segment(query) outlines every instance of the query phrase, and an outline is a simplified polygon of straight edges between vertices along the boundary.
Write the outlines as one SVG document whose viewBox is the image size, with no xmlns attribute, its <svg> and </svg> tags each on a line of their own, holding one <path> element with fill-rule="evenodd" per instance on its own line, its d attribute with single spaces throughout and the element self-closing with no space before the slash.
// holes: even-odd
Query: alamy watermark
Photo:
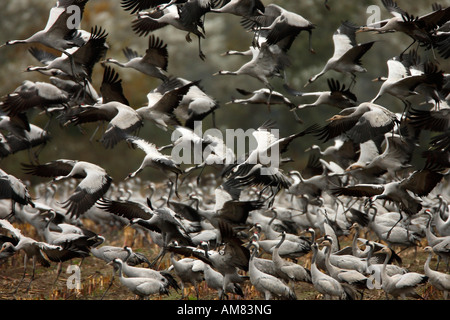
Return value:
<svg viewBox="0 0 450 320">
<path fill-rule="evenodd" d="M 67 20 L 66 25 L 68 29 L 77 29 L 81 22 L 82 12 L 80 7 L 76 5 L 71 5 L 66 8 L 66 13 L 71 14 Z"/>
<path fill-rule="evenodd" d="M 81 270 L 79 266 L 77 265 L 68 265 L 66 272 L 66 273 L 71 274 L 67 279 L 66 284 L 66 285 L 68 289 L 72 289 L 81 290 Z"/>
<path fill-rule="evenodd" d="M 251 128 L 244 131 L 242 128 L 232 129 L 226 129 L 224 134 L 219 129 L 211 128 L 203 132 L 201 121 L 195 121 L 193 133 L 196 140 L 188 140 L 187 143 L 175 143 L 172 149 L 171 156 L 173 160 L 179 164 L 199 165 L 204 163 L 208 165 L 224 165 L 248 163 L 249 164 L 258 164 L 262 165 L 261 174 L 270 174 L 277 170 L 280 162 L 279 145 L 275 141 L 279 139 L 279 129 L 255 129 Z M 204 146 L 204 141 L 208 141 L 210 137 L 214 137 L 223 142 L 223 147 L 233 152 L 224 152 L 224 157 L 211 157 L 217 151 L 212 147 Z M 183 141 L 183 131 L 174 130 L 171 137 L 171 141 Z M 255 136 L 262 136 L 258 142 Z"/>
<path fill-rule="evenodd" d="M 382 288 L 381 273 L 379 268 L 374 268 L 373 266 L 369 266 L 368 270 L 367 270 L 370 274 L 367 278 L 367 282 L 366 284 L 368 289 L 380 289 Z"/>
<path fill-rule="evenodd" d="M 366 25 L 371 25 L 375 27 L 379 27 L 379 24 L 381 20 L 381 8 L 377 5 L 371 5 L 367 7 L 366 12 L 369 16 L 366 21 Z"/>
</svg>

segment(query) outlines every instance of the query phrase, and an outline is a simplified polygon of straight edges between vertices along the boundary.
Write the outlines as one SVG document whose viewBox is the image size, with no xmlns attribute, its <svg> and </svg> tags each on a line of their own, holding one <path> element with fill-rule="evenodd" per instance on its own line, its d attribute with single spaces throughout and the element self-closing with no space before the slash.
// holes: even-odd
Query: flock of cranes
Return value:
<svg viewBox="0 0 450 320">
<path fill-rule="evenodd" d="M 28 151 L 30 162 L 22 164 L 23 176 L 10 175 L 7 168 L 0 169 L 0 261 L 2 265 L 20 253 L 24 255 L 23 276 L 14 289 L 16 294 L 27 275 L 27 262 L 32 259 L 32 273 L 26 290 L 31 289 L 37 267 L 58 264 L 56 284 L 63 264 L 77 259 L 99 259 L 115 272 L 106 295 L 116 276 L 124 287 L 141 299 L 180 292 L 185 299 L 185 287 L 193 285 L 198 299 L 201 283 L 216 291 L 218 299 L 245 299 L 253 288 L 264 299 L 299 299 L 297 283 L 305 284 L 327 299 L 363 299 L 371 289 L 383 290 L 387 298 L 423 298 L 418 289 L 428 284 L 448 298 L 450 287 L 450 195 L 449 190 L 450 146 L 449 77 L 440 62 L 450 58 L 450 7 L 434 4 L 431 11 L 419 17 L 402 9 L 393 0 L 381 0 L 384 7 L 393 17 L 373 25 L 357 25 L 344 20 L 332 37 L 334 53 L 318 74 L 310 77 L 305 87 L 333 70 L 351 79 L 347 86 L 334 79 L 326 80 L 330 91 L 308 92 L 292 88 L 285 74 L 294 58 L 289 50 L 305 32 L 309 37 L 309 50 L 313 52 L 315 22 L 275 4 L 251 0 L 121 0 L 121 8 L 132 15 L 131 30 L 138 36 L 149 38 L 144 55 L 124 47 L 125 62 L 106 57 L 109 48 L 107 31 L 100 26 L 93 26 L 89 32 L 81 29 L 82 13 L 87 10 L 88 0 L 58 0 L 50 12 L 47 25 L 26 39 L 7 41 L 4 46 L 29 44 L 29 53 L 42 65 L 27 68 L 27 72 L 38 72 L 48 77 L 48 82 L 25 81 L 12 92 L 4 94 L 1 100 L 0 147 L 2 158 L 14 157 L 17 152 Z M 239 16 L 243 29 L 254 34 L 248 52 L 228 51 L 225 55 L 239 54 L 251 58 L 236 71 L 218 70 L 216 76 L 251 76 L 264 86 L 259 90 L 237 88 L 248 99 L 232 99 L 228 104 L 246 104 L 287 105 L 286 112 L 293 112 L 302 129 L 284 137 L 278 137 L 270 130 L 276 128 L 276 119 L 269 119 L 253 132 L 257 145 L 240 159 L 217 137 L 196 135 L 194 124 L 220 111 L 218 102 L 201 88 L 200 81 L 189 81 L 168 72 L 169 55 L 165 41 L 154 34 L 157 29 L 168 28 L 197 37 L 199 59 L 207 59 L 200 44 L 206 40 L 205 19 L 216 14 Z M 99 143 L 101 148 L 113 149 L 120 143 L 145 152 L 140 166 L 119 181 L 98 164 L 75 159 L 56 159 L 43 163 L 39 161 L 39 151 L 50 143 L 48 132 L 31 123 L 36 111 L 58 120 L 62 128 L 90 123 L 106 123 Z M 389 73 L 371 101 L 359 101 L 354 91 L 358 73 L 367 72 L 361 60 L 376 44 L 378 34 L 403 32 L 414 40 L 388 62 Z M 124 93 L 117 68 L 132 68 L 146 76 L 158 79 L 159 85 L 147 94 L 148 106 L 133 109 Z M 113 246 L 105 236 L 84 227 L 85 218 L 92 220 L 100 230 L 117 232 L 130 227 L 160 251 L 154 258 L 138 252 L 130 246 Z M 317 137 L 325 145 L 311 145 L 308 164 L 301 169 L 284 156 L 293 141 Z M 164 150 L 181 146 L 198 147 L 209 157 L 199 164 L 187 168 Z M 306 109 L 319 109 L 324 104 L 340 110 L 324 124 L 305 124 L 296 113 Z M 139 132 L 150 121 L 158 130 L 179 135 L 169 146 L 157 146 Z M 412 272 L 402 265 L 402 256 L 411 248 L 427 252 L 422 270 Z M 404 111 L 398 114 L 388 106 L 374 103 L 384 94 L 390 94 L 404 102 Z M 143 181 L 138 175 L 144 170 L 157 170 L 163 173 L 164 181 Z M 92 84 L 92 74 L 97 63 L 104 68 L 103 80 L 98 92 Z M 69 28 L 70 6 L 76 6 L 81 13 L 77 24 Z M 359 32 L 375 32 L 373 41 L 358 43 L 356 37 Z M 284 80 L 285 94 L 275 91 L 271 81 L 274 76 Z M 317 102 L 297 105 L 291 99 L 317 95 Z M 268 165 L 266 158 L 276 152 L 280 168 Z M 35 239 L 24 234 L 24 224 L 30 224 L 36 231 Z M 31 185 L 26 180 L 31 175 L 43 180 L 41 184 Z M 59 56 L 33 46 L 39 44 L 58 52 Z M 413 104 L 407 99 L 413 96 L 422 98 L 421 104 Z M 424 142 L 421 132 L 429 132 L 429 140 Z M 200 175 L 207 166 L 213 173 Z"/>
</svg>

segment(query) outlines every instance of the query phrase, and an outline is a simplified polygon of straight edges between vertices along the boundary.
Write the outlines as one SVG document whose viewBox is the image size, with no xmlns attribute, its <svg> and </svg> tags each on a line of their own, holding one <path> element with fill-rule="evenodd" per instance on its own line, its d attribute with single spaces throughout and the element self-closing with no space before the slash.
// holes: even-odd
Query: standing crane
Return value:
<svg viewBox="0 0 450 320">
<path fill-rule="evenodd" d="M 439 272 L 430 268 L 430 263 L 433 256 L 433 250 L 430 246 L 426 246 L 423 250 L 429 254 L 425 262 L 424 269 L 425 274 L 428 278 L 428 282 L 435 288 L 439 290 L 443 291 L 443 295 L 445 300 L 447 300 L 449 295 L 450 289 L 450 275 L 445 273 Z"/>
<path fill-rule="evenodd" d="M 423 299 L 415 290 L 419 285 L 427 282 L 428 278 L 426 275 L 420 274 L 416 272 L 408 272 L 404 274 L 398 274 L 393 276 L 389 276 L 386 271 L 386 266 L 388 262 L 391 257 L 391 251 L 388 247 L 381 248 L 381 252 L 386 253 L 386 257 L 381 272 L 381 285 L 386 295 L 386 298 L 389 299 L 388 295 L 392 295 L 396 300 L 399 296 L 405 299 L 408 297 Z"/>
<path fill-rule="evenodd" d="M 13 243 L 8 241 L 3 243 L 1 248 L 0 253 L 4 251 L 8 252 L 12 251 L 15 252 L 24 251 L 24 270 L 23 275 L 16 288 L 12 294 L 16 294 L 26 275 L 27 268 L 27 264 L 30 258 L 32 259 L 32 272 L 30 280 L 26 289 L 27 292 L 30 288 L 31 284 L 35 277 L 36 261 L 46 268 L 50 267 L 50 262 L 59 261 L 65 257 L 68 259 L 72 258 L 72 255 L 68 257 L 67 256 L 68 251 L 62 249 L 63 247 L 56 245 L 52 245 L 45 242 L 35 240 L 22 234 L 21 230 L 17 229 L 8 221 L 4 219 L 0 219 L 0 228 L 6 230 L 11 233 L 13 239 L 14 239 Z"/>
<path fill-rule="evenodd" d="M 124 277 L 123 272 L 123 261 L 117 258 L 113 260 L 114 266 L 118 268 L 118 271 L 120 282 L 132 292 L 137 295 L 142 299 L 147 298 L 151 295 L 158 294 L 169 294 L 167 287 L 161 282 L 153 278 L 141 277 Z"/>
<path fill-rule="evenodd" d="M 295 293 L 290 287 L 285 284 L 278 278 L 272 275 L 263 272 L 257 268 L 254 262 L 254 258 L 255 258 L 259 248 L 257 242 L 252 241 L 251 246 L 252 244 L 253 250 L 250 257 L 249 266 L 249 275 L 251 284 L 255 287 L 255 289 L 264 294 L 264 299 L 269 300 L 274 296 L 282 299 L 291 300 L 296 300 L 297 298 Z"/>
<path fill-rule="evenodd" d="M 291 285 L 292 291 L 294 288 L 295 282 L 300 281 L 308 283 L 312 283 L 311 280 L 311 274 L 309 270 L 296 263 L 291 262 L 282 258 L 279 254 L 279 249 L 282 244 L 285 240 L 287 232 L 283 231 L 279 242 L 273 250 L 272 255 L 272 260 L 274 263 L 275 269 L 280 278 Z"/>
<path fill-rule="evenodd" d="M 348 288 L 332 277 L 330 275 L 326 274 L 319 269 L 317 265 L 316 260 L 318 252 L 318 244 L 315 242 L 311 245 L 313 254 L 311 260 L 311 275 L 312 283 L 315 289 L 325 296 L 325 298 L 337 297 L 341 300 L 353 300 L 352 295 L 348 293 Z"/>
</svg>

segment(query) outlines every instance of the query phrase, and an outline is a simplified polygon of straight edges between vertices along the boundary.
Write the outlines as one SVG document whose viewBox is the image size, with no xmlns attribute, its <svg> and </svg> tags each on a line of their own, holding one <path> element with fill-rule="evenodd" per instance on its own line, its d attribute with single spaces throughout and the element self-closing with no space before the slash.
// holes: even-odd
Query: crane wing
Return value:
<svg viewBox="0 0 450 320">
<path fill-rule="evenodd" d="M 168 54 L 167 45 L 159 38 L 153 35 L 150 35 L 149 40 L 148 48 L 143 58 L 145 62 L 153 65 L 167 71 L 168 63 Z"/>
<path fill-rule="evenodd" d="M 76 188 L 74 192 L 66 201 L 62 202 L 62 206 L 67 209 L 67 213 L 72 217 L 74 216 L 78 218 L 79 217 L 93 206 L 108 190 L 112 182 L 112 178 L 106 174 L 94 172 L 89 172 L 86 176 L 79 184 Z"/>
<path fill-rule="evenodd" d="M 16 239 L 20 239 L 23 236 L 20 230 L 14 227 L 8 220 L 4 219 L 0 219 L 0 227 L 9 231 Z"/>
<path fill-rule="evenodd" d="M 153 155 L 156 157 L 164 156 L 158 151 L 156 145 L 138 137 L 132 136 L 128 136 L 127 135 L 126 140 L 134 146 L 137 147 L 143 151 L 148 155 Z"/>
<path fill-rule="evenodd" d="M 111 101 L 117 101 L 123 103 L 121 104 L 129 105 L 129 102 L 123 92 L 122 81 L 123 80 L 119 78 L 119 74 L 112 68 L 107 65 L 104 70 L 103 78 L 102 83 L 100 87 L 100 91 L 102 96 L 102 102 L 107 103 Z"/>
<path fill-rule="evenodd" d="M 344 195 L 344 196 L 363 197 L 371 197 L 377 195 L 382 194 L 384 190 L 384 185 L 366 184 L 357 184 L 357 185 L 342 187 L 334 187 L 329 189 L 335 196 L 339 196 Z"/>
<path fill-rule="evenodd" d="M 65 176 L 70 173 L 74 165 L 79 161 L 76 160 L 60 159 L 58 160 L 53 160 L 48 162 L 44 164 L 22 164 L 23 169 L 25 173 L 37 176 L 50 178 L 51 177 Z M 73 177 L 76 178 L 85 178 L 81 174 Z"/>
<path fill-rule="evenodd" d="M 406 189 L 411 191 L 419 196 L 424 196 L 428 195 L 441 180 L 444 176 L 444 174 L 429 168 L 425 168 L 418 171 L 413 172 L 409 177 L 401 181 L 400 185 Z"/>
<path fill-rule="evenodd" d="M 126 218 L 131 221 L 132 219 L 139 218 L 146 220 L 150 219 L 153 215 L 148 207 L 138 202 L 131 201 L 127 200 L 123 201 L 119 200 L 113 200 L 105 198 L 102 198 L 97 201 L 96 206 L 101 209 L 107 212 L 115 214 Z"/>
</svg>

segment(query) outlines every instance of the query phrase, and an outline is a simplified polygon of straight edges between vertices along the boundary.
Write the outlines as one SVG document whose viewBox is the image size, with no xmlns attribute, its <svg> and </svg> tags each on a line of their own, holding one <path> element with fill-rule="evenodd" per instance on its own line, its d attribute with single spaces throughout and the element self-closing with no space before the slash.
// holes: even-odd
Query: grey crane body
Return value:
<svg viewBox="0 0 450 320">
<path fill-rule="evenodd" d="M 313 254 L 311 260 L 311 277 L 314 288 L 322 294 L 323 294 L 325 299 L 329 298 L 336 297 L 341 300 L 351 299 L 351 296 L 348 296 L 341 283 L 332 277 L 322 272 L 318 267 L 316 263 L 316 260 L 318 249 L 317 243 L 312 243 L 312 250 Z"/>
<path fill-rule="evenodd" d="M 286 52 L 291 46 L 296 37 L 303 31 L 309 32 L 309 50 L 313 53 L 315 52 L 312 47 L 311 42 L 312 31 L 316 28 L 315 24 L 310 21 L 299 14 L 285 9 L 279 5 L 271 3 L 265 6 L 263 15 L 255 16 L 249 20 L 256 20 L 256 24 L 253 27 L 256 36 L 265 38 L 265 43 L 271 46 L 276 46 Z"/>
<path fill-rule="evenodd" d="M 269 300 L 273 297 L 278 297 L 282 299 L 292 300 L 296 300 L 297 298 L 294 291 L 290 287 L 285 284 L 278 278 L 266 273 L 264 273 L 259 269 L 256 266 L 253 260 L 257 252 L 258 244 L 255 242 L 251 244 L 256 247 L 255 248 L 251 255 L 249 266 L 249 277 L 250 281 L 255 288 L 255 289 L 264 294 L 264 299 Z"/>
<path fill-rule="evenodd" d="M 274 262 L 274 266 L 278 276 L 286 282 L 291 284 L 292 288 L 296 281 L 306 282 L 307 283 L 311 283 L 311 275 L 309 270 L 296 263 L 283 259 L 279 254 L 279 249 L 282 244 L 285 240 L 285 232 L 283 232 L 280 241 L 273 250 L 272 257 L 272 261 Z"/>
<path fill-rule="evenodd" d="M 390 258 L 391 254 L 391 250 L 387 248 L 380 249 L 387 254 L 381 272 L 381 287 L 385 292 L 388 299 L 388 295 L 392 295 L 396 300 L 399 296 L 404 299 L 408 297 L 412 297 L 416 298 L 423 299 L 423 298 L 415 292 L 416 288 L 421 284 L 427 281 L 428 277 L 422 274 L 415 272 L 408 272 L 404 274 L 398 274 L 391 276 L 388 275 L 386 271 L 386 266 Z"/>
<path fill-rule="evenodd" d="M 173 246 L 169 247 L 170 251 L 189 256 L 193 256 L 210 265 L 216 270 L 222 274 L 224 278 L 223 285 L 223 290 L 226 291 L 230 283 L 241 283 L 248 279 L 248 277 L 240 274 L 238 270 L 248 271 L 248 263 L 250 254 L 248 248 L 244 247 L 242 241 L 236 237 L 236 235 L 230 224 L 221 220 L 219 224 L 220 237 L 224 247 L 219 250 L 210 250 L 208 243 L 204 242 L 200 244 L 201 249 L 195 248 L 188 246 Z"/>
<path fill-rule="evenodd" d="M 266 88 L 264 88 L 250 92 L 239 88 L 235 89 L 242 94 L 250 97 L 245 99 L 243 98 L 239 99 L 235 98 L 226 104 L 234 103 L 235 104 L 268 104 L 266 103 L 275 104 L 280 104 L 288 106 L 291 109 L 296 107 L 290 100 L 280 93 L 276 91 L 271 91 Z"/>
<path fill-rule="evenodd" d="M 46 74 L 63 75 L 63 76 L 74 80 L 81 83 L 86 80 L 91 80 L 94 65 L 101 59 L 108 49 L 106 43 L 107 33 L 102 28 L 94 27 L 89 34 L 89 39 L 79 47 L 69 50 L 70 56 L 62 55 L 46 62 L 44 66 L 34 67 L 28 67 L 26 71 L 38 71 Z M 53 72 L 56 70 L 57 73 Z"/>
<path fill-rule="evenodd" d="M 173 188 L 175 193 L 179 198 L 178 191 L 178 177 L 182 174 L 182 170 L 180 169 L 179 164 L 174 161 L 171 156 L 167 155 L 163 155 L 156 147 L 154 144 L 150 143 L 143 139 L 137 137 L 129 136 L 125 139 L 135 146 L 136 146 L 145 152 L 146 154 L 141 164 L 138 169 L 128 175 L 126 179 L 134 177 L 146 167 L 151 167 L 161 171 L 169 180 L 171 183 L 171 187 L 168 198 L 169 200 L 172 195 Z M 172 181 L 171 174 L 175 174 L 175 182 Z"/>
<path fill-rule="evenodd" d="M 439 236 L 435 235 L 432 229 L 432 224 L 433 216 L 427 209 L 426 212 L 429 216 L 429 220 L 426 227 L 425 232 L 426 237 L 428 246 L 430 246 L 435 254 L 437 254 L 438 258 L 436 269 L 439 267 L 439 263 L 441 260 L 445 261 L 447 265 L 447 269 L 449 268 L 450 254 L 450 236 Z"/>
<path fill-rule="evenodd" d="M 352 76 L 352 80 L 354 83 L 356 77 L 356 73 L 363 73 L 368 71 L 362 66 L 360 59 L 373 45 L 374 41 L 361 44 L 356 43 L 356 34 L 357 27 L 347 22 L 343 22 L 341 25 L 333 35 L 334 49 L 334 54 L 326 63 L 322 70 L 317 74 L 309 79 L 307 85 L 315 81 L 330 70 L 333 70 L 344 74 L 348 74 Z"/>
<path fill-rule="evenodd" d="M 14 45 L 24 43 L 26 44 L 31 43 L 39 43 L 64 53 L 68 56 L 72 56 L 66 51 L 71 48 L 81 46 L 84 42 L 78 32 L 79 23 L 72 28 L 69 28 L 67 22 L 71 15 L 71 14 L 67 8 L 72 5 L 76 5 L 81 11 L 79 12 L 83 13 L 86 4 L 89 0 L 75 0 L 71 1 L 57 1 L 55 5 L 51 9 L 49 13 L 49 17 L 46 25 L 44 29 L 38 31 L 26 39 L 22 40 L 9 40 L 3 45 Z"/>
<path fill-rule="evenodd" d="M 393 130 L 398 122 L 397 116 L 390 110 L 378 104 L 367 102 L 363 102 L 356 106 L 347 108 L 342 110 L 337 114 L 328 119 L 328 124 L 317 131 L 321 140 L 326 141 L 344 134 L 355 143 L 362 143 L 368 140 L 376 138 L 381 134 L 384 134 Z"/>
<path fill-rule="evenodd" d="M 386 19 L 379 21 L 375 24 L 371 24 L 361 27 L 358 31 L 373 31 L 381 34 L 393 32 L 400 32 L 410 37 L 413 41 L 402 53 L 402 54 L 411 47 L 414 43 L 418 42 L 420 45 L 433 49 L 435 46 L 439 48 L 439 42 L 434 41 L 433 34 L 433 30 L 437 29 L 443 25 L 448 21 L 448 7 L 442 8 L 441 6 L 433 7 L 433 11 L 423 15 L 415 17 L 399 7 L 395 1 L 391 0 L 383 0 L 382 3 L 392 16 L 391 18 Z"/>
<path fill-rule="evenodd" d="M 130 265 L 133 266 L 143 263 L 151 264 L 150 262 L 143 254 L 135 252 L 128 246 L 122 247 L 113 246 L 109 245 L 101 245 L 103 246 L 94 247 L 90 248 L 90 251 L 93 256 L 104 261 L 108 263 L 112 262 L 116 258 L 126 262 Z M 100 237 L 104 239 L 103 237 L 99 236 Z"/>
<path fill-rule="evenodd" d="M 158 294 L 168 294 L 168 290 L 163 283 L 153 278 L 139 277 L 124 277 L 123 272 L 123 261 L 117 258 L 113 260 L 113 264 L 118 267 L 118 270 L 120 282 L 132 292 L 137 295 L 141 298 L 147 298 L 151 295 Z"/>
<path fill-rule="evenodd" d="M 368 256 L 366 260 L 367 264 L 367 270 L 370 274 L 381 275 L 382 269 L 385 268 L 387 276 L 393 276 L 397 274 L 405 274 L 410 271 L 403 267 L 399 266 L 395 264 L 388 263 L 384 267 L 384 259 L 380 264 L 378 258 L 374 260 L 373 256 L 375 245 L 375 243 L 371 241 L 366 241 L 366 245 L 368 246 L 369 250 Z M 386 254 L 384 256 L 386 259 Z M 382 251 L 381 250 L 376 252 Z"/>
<path fill-rule="evenodd" d="M 239 269 L 238 265 L 242 262 L 237 262 L 233 260 L 239 257 L 237 254 L 234 258 L 231 253 L 222 253 L 218 251 L 209 249 L 209 245 L 207 243 L 203 243 L 204 253 L 206 258 L 216 270 L 222 274 L 224 278 L 223 285 L 223 290 L 226 291 L 230 284 L 235 283 L 240 283 L 244 282 L 248 278 L 238 273 Z M 249 268 L 246 264 L 245 266 L 241 266 L 241 268 Z"/>
<path fill-rule="evenodd" d="M 264 4 L 259 0 L 228 0 L 219 8 L 212 8 L 209 12 L 215 13 L 219 13 L 230 14 L 242 17 L 251 17 L 265 14 L 264 13 Z"/>
<path fill-rule="evenodd" d="M 217 291 L 218 296 L 220 300 L 221 299 L 228 298 L 228 293 L 234 294 L 239 296 L 244 297 L 244 294 L 241 287 L 238 283 L 229 282 L 224 291 L 224 276 L 219 272 L 213 269 L 209 264 L 205 263 L 204 266 L 204 279 L 208 287 Z"/>
<path fill-rule="evenodd" d="M 11 175 L 0 169 L 0 188 L 1 194 L 0 199 L 11 199 L 11 215 L 14 215 L 15 211 L 15 204 L 17 203 L 21 205 L 28 205 L 35 206 L 27 187 L 22 181 L 13 175 Z"/>
<path fill-rule="evenodd" d="M 289 93 L 295 96 L 304 97 L 308 97 L 310 96 L 317 97 L 313 103 L 306 103 L 298 105 L 296 109 L 305 109 L 313 107 L 317 107 L 323 105 L 327 105 L 342 109 L 356 106 L 357 98 L 355 94 L 348 89 L 347 89 L 345 85 L 341 85 L 339 81 L 334 79 L 327 79 L 327 83 L 330 91 L 304 92 L 298 91 L 285 84 L 284 87 Z"/>
<path fill-rule="evenodd" d="M 0 254 L 5 250 L 9 256 L 11 252 L 18 252 L 22 250 L 25 253 L 24 258 L 24 272 L 22 277 L 14 292 L 15 294 L 17 292 L 26 275 L 27 265 L 30 258 L 32 259 L 32 274 L 26 290 L 27 292 L 30 288 L 35 276 L 36 262 L 39 262 L 43 266 L 47 268 L 50 267 L 50 262 L 58 262 L 68 260 L 74 257 L 73 252 L 66 250 L 62 247 L 57 245 L 53 245 L 45 242 L 37 241 L 29 237 L 23 235 L 21 231 L 13 226 L 8 220 L 0 219 L 0 227 L 7 230 L 12 234 L 13 242 L 4 242 L 0 250 Z"/>
<path fill-rule="evenodd" d="M 432 168 L 426 166 L 424 169 L 414 171 L 407 177 L 399 181 L 392 181 L 385 184 L 363 184 L 346 187 L 338 187 L 332 192 L 337 195 L 347 195 L 362 196 L 364 195 L 370 197 L 370 203 L 378 199 L 388 199 L 396 203 L 400 209 L 410 216 L 411 216 L 419 212 L 423 207 L 419 196 L 424 196 L 430 193 L 442 179 L 442 174 Z"/>
<path fill-rule="evenodd" d="M 143 118 L 131 107 L 118 101 L 110 101 L 103 103 L 97 103 L 93 105 L 80 107 L 70 118 L 65 124 L 66 125 L 70 123 L 76 125 L 91 122 L 103 121 L 108 122 L 108 124 L 100 140 L 101 143 L 107 148 L 112 148 L 117 145 L 117 143 L 125 139 L 127 135 L 131 135 L 138 131 L 143 125 Z"/>
<path fill-rule="evenodd" d="M 367 283 L 368 285 L 368 278 L 362 273 L 354 269 L 348 269 L 340 268 L 330 263 L 329 259 L 331 252 L 331 243 L 330 238 L 326 238 L 326 239 L 322 244 L 326 246 L 325 265 L 329 275 L 340 282 L 347 284 L 352 287 L 359 289 L 363 291 L 368 288 Z M 362 293 L 361 298 L 362 300 Z"/>
<path fill-rule="evenodd" d="M 103 63 L 112 63 L 124 68 L 131 68 L 149 76 L 157 78 L 163 81 L 167 81 L 168 79 L 167 71 L 168 61 L 168 54 L 167 45 L 159 38 L 152 35 L 149 38 L 148 46 L 146 52 L 143 56 L 139 56 L 138 53 L 129 48 L 125 48 L 123 51 L 127 59 L 127 61 L 123 63 L 111 58 L 106 59 Z"/>
<path fill-rule="evenodd" d="M 283 71 L 289 64 L 287 56 L 284 53 L 272 52 L 270 48 L 267 44 L 263 44 L 260 48 L 252 47 L 250 49 L 252 53 L 252 59 L 243 65 L 238 69 L 234 71 L 230 71 L 220 70 L 213 75 L 235 75 L 233 76 L 246 75 L 255 78 L 264 84 L 269 90 L 273 91 L 273 88 L 269 80 L 273 77 L 279 77 L 284 78 L 284 75 L 279 72 Z"/>
<path fill-rule="evenodd" d="M 128 176 L 128 178 L 132 178 L 135 176 L 146 167 L 152 167 L 160 170 L 164 173 L 172 172 L 178 175 L 181 174 L 181 171 L 176 163 L 172 160 L 170 156 L 162 155 L 158 150 L 155 145 L 151 144 L 140 138 L 128 136 L 126 140 L 132 143 L 146 152 L 146 155 L 140 167 L 135 171 Z"/>
<path fill-rule="evenodd" d="M 34 82 L 26 79 L 24 82 L 11 93 L 1 98 L 3 103 L 1 106 L 2 110 L 6 112 L 11 118 L 32 109 L 39 108 L 43 108 L 50 111 L 50 107 L 63 106 L 69 102 L 70 98 L 67 92 L 62 90 L 50 83 L 39 81 Z"/>
<path fill-rule="evenodd" d="M 176 5 L 167 6 L 161 5 L 158 9 L 151 12 L 139 12 L 137 18 L 132 23 L 133 30 L 139 35 L 147 35 L 148 33 L 170 25 L 176 29 L 188 32 L 186 36 L 186 41 L 191 43 L 190 33 L 195 34 L 198 39 L 198 45 L 199 55 L 202 60 L 206 58 L 201 48 L 201 39 L 206 37 L 202 31 L 203 26 L 200 20 L 205 13 L 209 11 L 210 5 L 209 1 L 202 2 L 198 1 L 188 1 L 180 5 Z"/>
<path fill-rule="evenodd" d="M 310 245 L 306 246 L 302 243 L 295 241 L 285 240 L 280 246 L 278 253 L 283 258 L 293 258 L 293 259 L 301 257 L 310 252 Z M 279 242 L 279 240 L 257 240 L 260 247 L 266 252 L 272 254 L 275 247 Z"/>
<path fill-rule="evenodd" d="M 179 119 L 179 108 L 186 96 L 199 82 L 197 81 L 184 83 L 179 85 L 179 79 L 169 79 L 158 87 L 147 94 L 148 104 L 135 110 L 144 120 L 153 122 L 157 127 L 165 131 L 167 131 L 170 126 L 181 126 L 181 122 Z M 188 126 L 188 119 L 186 119 L 185 126 Z M 189 110 L 187 112 L 189 115 Z"/>
<path fill-rule="evenodd" d="M 426 262 L 425 260 L 424 269 L 425 274 L 428 278 L 428 282 L 435 288 L 439 290 L 443 291 L 444 299 L 447 300 L 449 296 L 450 288 L 450 275 L 445 273 L 434 270 L 430 267 L 430 263 L 433 256 L 433 249 L 429 246 L 424 248 L 424 252 L 428 252 L 428 256 Z"/>
<path fill-rule="evenodd" d="M 131 278 L 150 278 L 161 282 L 168 290 L 171 286 L 175 289 L 179 289 L 178 285 L 172 275 L 167 271 L 159 271 L 154 269 L 148 268 L 139 267 L 131 265 L 129 265 L 126 261 L 122 261 L 122 271 L 125 276 Z"/>
<path fill-rule="evenodd" d="M 184 298 L 185 294 L 184 290 L 185 288 L 185 284 L 192 284 L 196 290 L 197 299 L 199 295 L 199 291 L 198 287 L 200 283 L 204 280 L 204 262 L 196 259 L 189 258 L 177 259 L 172 251 L 170 258 L 171 265 L 176 275 L 180 278 L 181 282 L 182 298 Z"/>
</svg>

